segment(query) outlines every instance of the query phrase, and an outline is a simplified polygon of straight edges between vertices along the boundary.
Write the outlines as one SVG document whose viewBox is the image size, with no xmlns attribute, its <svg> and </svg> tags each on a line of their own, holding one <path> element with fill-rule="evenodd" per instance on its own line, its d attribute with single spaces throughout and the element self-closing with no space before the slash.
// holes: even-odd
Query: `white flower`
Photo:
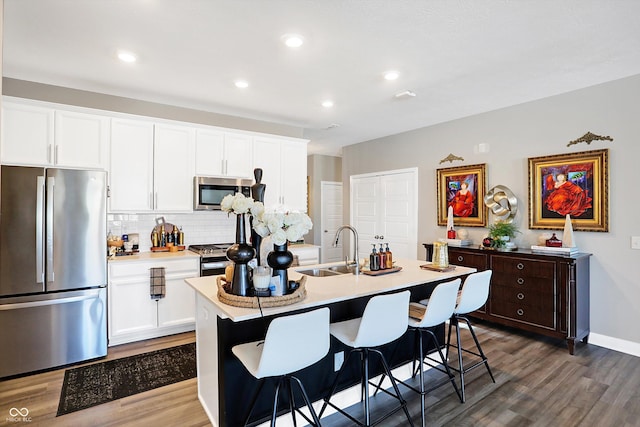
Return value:
<svg viewBox="0 0 640 427">
<path fill-rule="evenodd" d="M 249 213 L 252 214 L 255 212 L 261 215 L 264 210 L 263 202 L 257 202 L 241 193 L 237 193 L 233 195 L 229 194 L 224 197 L 221 202 L 221 210 L 228 213 L 243 214 Z"/>
<path fill-rule="evenodd" d="M 273 240 L 274 244 L 281 245 L 289 241 L 297 241 L 310 231 L 313 224 L 308 215 L 298 212 L 288 212 L 282 209 L 276 208 L 268 212 L 264 211 L 259 214 L 254 216 L 254 221 L 253 228 L 260 236 L 264 237 L 271 236 Z"/>
</svg>

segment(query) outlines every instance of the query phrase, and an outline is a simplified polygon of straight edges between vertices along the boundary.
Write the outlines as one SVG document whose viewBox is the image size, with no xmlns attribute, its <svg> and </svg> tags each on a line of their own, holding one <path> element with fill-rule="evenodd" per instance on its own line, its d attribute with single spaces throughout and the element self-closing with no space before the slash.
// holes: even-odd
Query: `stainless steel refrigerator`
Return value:
<svg viewBox="0 0 640 427">
<path fill-rule="evenodd" d="M 107 270 L 106 253 L 106 173 L 101 171 L 70 170 L 11 166 L 0 167 L 0 378 L 41 370 L 104 356 L 107 348 L 106 319 L 107 314 L 106 299 Z"/>
</svg>

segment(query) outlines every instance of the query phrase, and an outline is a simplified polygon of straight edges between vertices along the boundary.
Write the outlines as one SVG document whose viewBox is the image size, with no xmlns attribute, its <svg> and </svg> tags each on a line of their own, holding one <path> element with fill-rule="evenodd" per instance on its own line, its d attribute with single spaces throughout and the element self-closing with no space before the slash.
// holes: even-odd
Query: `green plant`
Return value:
<svg viewBox="0 0 640 427">
<path fill-rule="evenodd" d="M 507 239 L 502 239 L 505 237 L 514 238 L 519 231 L 513 223 L 509 222 L 500 221 L 496 221 L 495 223 L 489 226 L 489 236 L 492 240 L 491 246 L 497 248 L 505 247 Z"/>
</svg>

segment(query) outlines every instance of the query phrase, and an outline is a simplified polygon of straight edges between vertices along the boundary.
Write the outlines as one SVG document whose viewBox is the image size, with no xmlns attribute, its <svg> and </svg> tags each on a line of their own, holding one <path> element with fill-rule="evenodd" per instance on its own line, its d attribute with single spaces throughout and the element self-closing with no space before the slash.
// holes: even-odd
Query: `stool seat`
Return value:
<svg viewBox="0 0 640 427">
<path fill-rule="evenodd" d="M 275 318 L 268 327 L 264 341 L 256 341 L 237 345 L 232 348 L 233 353 L 245 367 L 249 373 L 257 379 L 262 380 L 258 389 L 255 393 L 244 424 L 248 423 L 259 394 L 263 387 L 265 378 L 274 377 L 280 377 L 275 390 L 271 424 L 275 427 L 279 390 L 283 386 L 289 390 L 289 408 L 295 423 L 295 411 L 299 412 L 311 425 L 320 426 L 320 422 L 300 380 L 291 374 L 317 362 L 326 356 L 329 350 L 330 341 L 329 330 L 329 308 L 322 308 L 309 312 Z M 313 419 L 311 420 L 296 408 L 292 386 L 292 380 L 297 384 Z"/>
</svg>

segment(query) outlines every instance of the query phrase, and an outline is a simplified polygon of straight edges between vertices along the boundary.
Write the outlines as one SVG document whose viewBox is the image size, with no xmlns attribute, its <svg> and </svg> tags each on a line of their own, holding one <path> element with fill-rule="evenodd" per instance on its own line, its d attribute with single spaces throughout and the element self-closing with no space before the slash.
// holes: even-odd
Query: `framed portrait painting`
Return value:
<svg viewBox="0 0 640 427">
<path fill-rule="evenodd" d="M 579 231 L 593 231 L 604 232 L 608 231 L 608 149 L 531 158 L 528 159 L 529 191 L 529 229 L 563 229 L 567 213 L 571 217 L 573 229 Z"/>
<path fill-rule="evenodd" d="M 481 164 L 437 169 L 437 224 L 446 226 L 449 205 L 453 208 L 454 226 L 482 227 L 486 226 L 486 208 L 483 202 L 486 191 L 486 164 Z"/>
</svg>

